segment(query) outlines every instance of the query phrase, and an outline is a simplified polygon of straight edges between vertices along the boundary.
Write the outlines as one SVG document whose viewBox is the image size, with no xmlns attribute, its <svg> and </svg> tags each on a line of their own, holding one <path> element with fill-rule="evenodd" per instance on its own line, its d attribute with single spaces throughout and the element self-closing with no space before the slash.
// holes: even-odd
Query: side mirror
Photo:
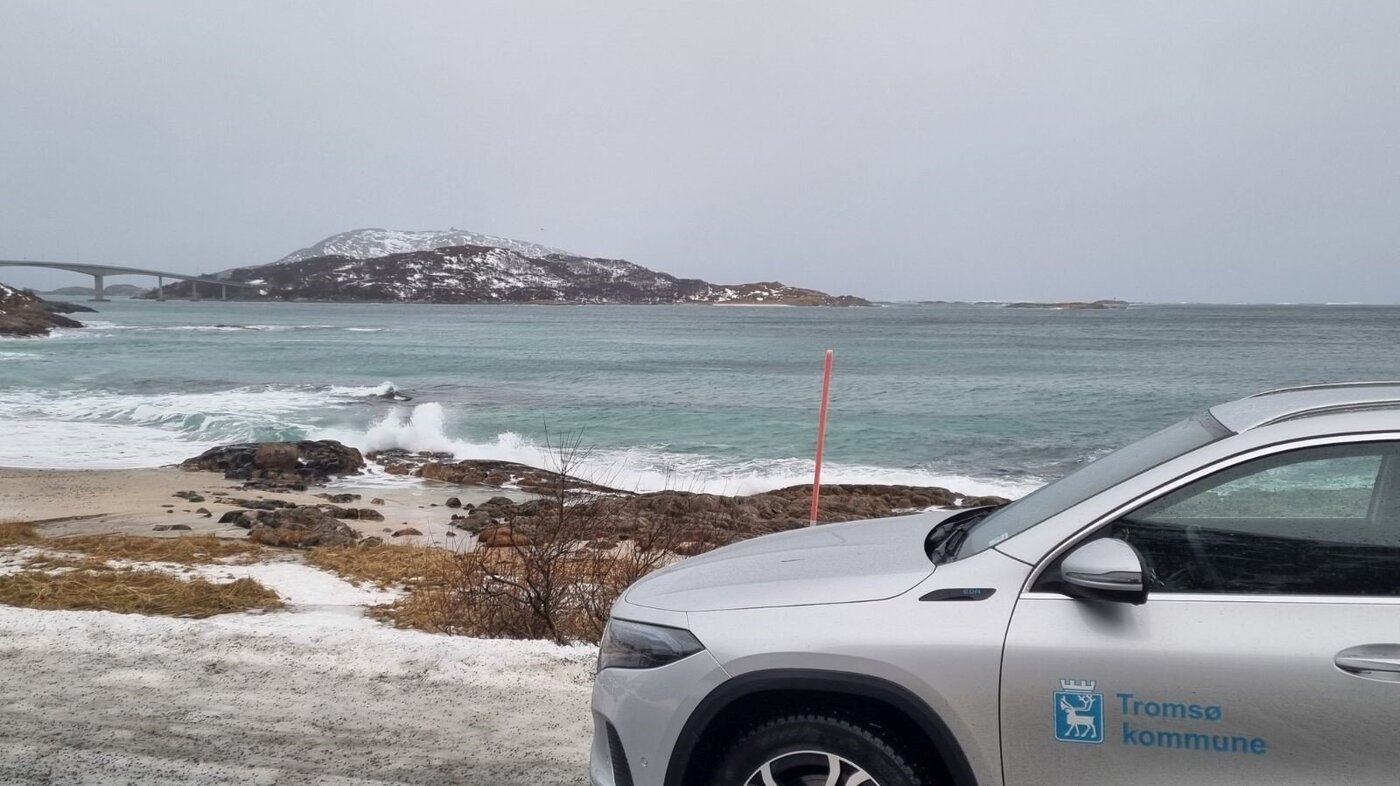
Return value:
<svg viewBox="0 0 1400 786">
<path fill-rule="evenodd" d="M 1125 541 L 1112 538 L 1102 538 L 1081 545 L 1067 555 L 1061 562 L 1060 577 L 1067 594 L 1076 597 L 1117 602 L 1125 602 L 1137 605 L 1145 603 L 1147 595 L 1144 585 L 1142 561 L 1136 550 Z"/>
</svg>

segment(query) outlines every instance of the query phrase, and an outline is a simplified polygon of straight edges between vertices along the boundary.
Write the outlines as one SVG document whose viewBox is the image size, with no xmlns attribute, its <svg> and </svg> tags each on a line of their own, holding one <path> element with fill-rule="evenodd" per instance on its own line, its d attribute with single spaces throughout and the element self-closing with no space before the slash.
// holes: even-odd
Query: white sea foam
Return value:
<svg viewBox="0 0 1400 786">
<path fill-rule="evenodd" d="M 0 391 L 0 427 L 8 431 L 22 426 L 41 429 L 47 424 L 80 424 L 145 428 L 147 432 L 124 432 L 125 437 L 148 445 L 158 453 L 162 443 L 184 440 L 224 442 L 244 440 L 287 438 L 307 429 L 307 425 L 293 415 L 326 405 L 324 395 L 313 390 L 267 387 L 205 392 L 145 395 L 102 393 L 51 393 Z M 0 449 L 0 455 L 15 457 L 18 451 L 11 446 Z M 37 458 L 24 462 L 32 467 Z M 41 448 L 39 458 L 49 453 Z"/>
<path fill-rule="evenodd" d="M 447 411 L 438 402 L 396 407 L 365 429 L 325 426 L 320 418 L 349 399 L 382 395 L 395 387 L 391 381 L 375 386 L 317 388 L 268 386 L 195 393 L 149 394 L 0 392 L 0 466 L 75 468 L 125 468 L 159 466 L 178 462 L 212 446 L 238 441 L 302 438 L 333 439 L 366 450 L 396 449 L 450 453 L 455 457 L 510 461 L 553 469 L 559 465 L 558 449 L 510 431 L 477 441 L 454 437 Z M 728 494 L 748 494 L 811 482 L 813 463 L 809 458 L 734 460 L 712 456 L 678 453 L 651 446 L 628 449 L 596 449 L 581 456 L 572 473 L 608 486 L 638 491 L 669 489 Z M 1041 483 L 1037 478 L 983 478 L 923 468 L 890 468 L 834 462 L 824 467 L 823 482 L 941 486 L 969 495 L 1021 496 Z M 367 482 L 404 482 L 398 479 L 368 477 Z"/>
<path fill-rule="evenodd" d="M 709 456 L 682 454 L 644 448 L 621 450 L 591 450 L 582 456 L 578 466 L 569 469 L 574 474 L 607 486 L 635 491 L 652 491 L 666 489 L 740 495 L 811 483 L 815 463 L 809 459 L 752 460 L 738 463 Z M 493 441 L 481 442 L 452 438 L 448 433 L 446 412 L 439 403 L 425 403 L 409 408 L 397 408 L 363 433 L 329 430 L 316 433 L 315 437 L 337 439 L 365 450 L 401 450 L 451 453 L 458 458 L 511 461 L 536 467 L 555 468 L 560 465 L 560 451 L 512 432 L 500 433 Z M 1044 482 L 1039 479 L 989 479 L 916 468 L 898 469 L 835 463 L 823 467 L 823 483 L 942 486 L 967 495 L 1022 496 Z"/>
<path fill-rule="evenodd" d="M 186 439 L 159 428 L 102 423 L 44 421 L 0 421 L 4 439 L 0 439 L 0 466 L 11 467 L 73 469 L 123 469 L 153 467 L 176 463 L 222 443 L 222 440 Z"/>
<path fill-rule="evenodd" d="M 378 385 L 372 386 L 331 386 L 328 391 L 332 396 L 351 398 L 374 397 L 381 397 L 397 391 L 397 386 L 391 381 L 386 380 Z"/>
</svg>

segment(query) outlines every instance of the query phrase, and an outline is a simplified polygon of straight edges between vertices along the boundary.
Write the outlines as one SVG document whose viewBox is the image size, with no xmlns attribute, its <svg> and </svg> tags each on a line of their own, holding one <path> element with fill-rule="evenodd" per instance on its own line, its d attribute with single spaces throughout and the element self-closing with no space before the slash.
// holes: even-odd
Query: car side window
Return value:
<svg viewBox="0 0 1400 786">
<path fill-rule="evenodd" d="M 1400 442 L 1373 443 L 1304 448 L 1250 461 L 1188 484 L 1118 519 L 1108 533 L 1133 545 L 1143 557 L 1148 592 L 1311 595 L 1400 596 Z"/>
</svg>

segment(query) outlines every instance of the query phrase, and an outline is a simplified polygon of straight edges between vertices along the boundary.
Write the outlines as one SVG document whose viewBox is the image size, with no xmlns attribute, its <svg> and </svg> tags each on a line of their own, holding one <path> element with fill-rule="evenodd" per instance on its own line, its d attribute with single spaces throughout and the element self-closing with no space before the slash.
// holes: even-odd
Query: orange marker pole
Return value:
<svg viewBox="0 0 1400 786">
<path fill-rule="evenodd" d="M 815 525 L 818 517 L 822 466 L 823 462 L 824 442 L 826 428 L 830 387 L 834 356 L 834 350 L 827 349 L 825 353 L 824 371 L 816 449 L 814 478 L 812 486 L 811 504 L 809 526 Z"/>
</svg>

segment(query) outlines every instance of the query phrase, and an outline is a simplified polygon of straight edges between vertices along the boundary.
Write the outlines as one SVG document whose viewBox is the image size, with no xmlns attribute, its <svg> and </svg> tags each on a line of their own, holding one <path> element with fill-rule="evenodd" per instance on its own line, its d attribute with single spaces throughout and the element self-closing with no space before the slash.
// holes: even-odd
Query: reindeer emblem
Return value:
<svg viewBox="0 0 1400 786">
<path fill-rule="evenodd" d="M 1054 693 L 1056 705 L 1055 724 L 1055 736 L 1059 741 L 1094 743 L 1102 742 L 1103 700 L 1102 694 L 1093 692 L 1096 686 L 1095 682 L 1061 680 L 1061 690 Z"/>
<path fill-rule="evenodd" d="M 1065 715 L 1065 721 L 1069 728 L 1070 736 L 1081 737 L 1085 735 L 1092 736 L 1097 735 L 1097 720 L 1095 716 L 1087 714 L 1093 710 L 1096 704 L 1096 698 L 1092 695 L 1080 695 L 1084 705 L 1079 707 L 1072 706 L 1067 697 L 1060 697 L 1059 704 Z"/>
</svg>

